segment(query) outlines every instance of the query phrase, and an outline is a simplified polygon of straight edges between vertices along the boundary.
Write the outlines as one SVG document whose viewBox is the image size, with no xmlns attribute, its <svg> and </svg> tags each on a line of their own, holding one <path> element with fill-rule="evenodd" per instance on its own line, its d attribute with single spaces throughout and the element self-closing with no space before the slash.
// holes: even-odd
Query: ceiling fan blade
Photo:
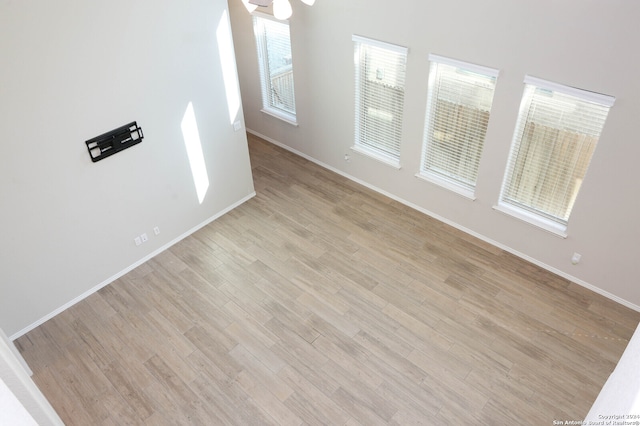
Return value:
<svg viewBox="0 0 640 426">
<path fill-rule="evenodd" d="M 259 6 L 264 7 L 266 7 L 270 5 L 273 1 L 274 0 L 249 0 L 248 3 Z"/>
</svg>

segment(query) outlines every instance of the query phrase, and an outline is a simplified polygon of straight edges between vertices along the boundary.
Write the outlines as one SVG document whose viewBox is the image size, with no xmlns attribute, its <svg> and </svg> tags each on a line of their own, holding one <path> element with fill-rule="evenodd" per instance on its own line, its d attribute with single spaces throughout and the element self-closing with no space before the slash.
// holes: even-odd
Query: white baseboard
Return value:
<svg viewBox="0 0 640 426">
<path fill-rule="evenodd" d="M 42 318 L 12 335 L 9 339 L 12 341 L 20 337 L 84 299 L 141 265 L 185 238 L 227 213 L 254 197 L 257 193 L 253 192 L 247 196 L 199 224 L 189 230 L 141 259 L 133 264 L 73 299 Z"/>
<path fill-rule="evenodd" d="M 247 132 L 308 160 L 320 166 L 392 199 L 457 229 L 514 255 L 566 279 L 614 301 L 633 310 L 640 312 L 640 306 L 619 297 L 602 289 L 544 263 L 503 244 L 489 238 L 430 211 L 359 179 L 303 153 L 269 137 L 247 128 Z"/>
</svg>

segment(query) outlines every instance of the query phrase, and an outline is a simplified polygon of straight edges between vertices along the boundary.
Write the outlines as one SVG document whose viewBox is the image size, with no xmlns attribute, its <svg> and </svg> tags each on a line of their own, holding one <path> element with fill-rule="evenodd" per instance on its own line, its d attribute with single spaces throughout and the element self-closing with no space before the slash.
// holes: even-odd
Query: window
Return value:
<svg viewBox="0 0 640 426">
<path fill-rule="evenodd" d="M 256 15 L 253 18 L 258 55 L 263 103 L 263 112 L 270 114 L 296 125 L 296 112 L 290 36 L 288 23 L 274 20 L 268 15 Z"/>
<path fill-rule="evenodd" d="M 468 197 L 473 198 L 483 146 L 491 109 L 498 71 L 430 54 L 429 90 L 421 166 L 418 176 L 441 185 Z"/>
<path fill-rule="evenodd" d="M 609 111 L 614 101 L 612 97 L 569 87 L 527 76 L 520 111 L 498 208 L 508 213 L 565 237 L 568 220 Z"/>
<path fill-rule="evenodd" d="M 402 132 L 402 123 L 404 100 L 405 73 L 407 53 L 406 48 L 368 39 L 353 35 L 355 52 L 354 57 L 355 66 L 356 104 L 355 144 L 353 149 L 399 168 L 400 148 Z"/>
</svg>

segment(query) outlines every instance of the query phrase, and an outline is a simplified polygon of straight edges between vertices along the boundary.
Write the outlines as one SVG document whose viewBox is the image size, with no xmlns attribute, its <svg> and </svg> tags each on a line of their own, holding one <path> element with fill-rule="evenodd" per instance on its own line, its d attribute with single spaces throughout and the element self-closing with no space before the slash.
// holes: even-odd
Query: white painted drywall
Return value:
<svg viewBox="0 0 640 426">
<path fill-rule="evenodd" d="M 62 426 L 63 422 L 47 400 L 29 376 L 23 366 L 22 361 L 14 352 L 14 348 L 0 328 L 0 425 L 25 426 L 29 425 L 52 426 Z"/>
<path fill-rule="evenodd" d="M 299 127 L 294 127 L 260 112 L 261 104 L 257 62 L 250 17 L 239 0 L 230 0 L 232 21 L 247 127 L 348 175 L 365 182 L 520 255 L 637 309 L 640 305 L 640 285 L 638 281 L 640 180 L 634 177 L 640 155 L 640 143 L 636 142 L 640 102 L 639 55 L 630 47 L 640 42 L 640 3 L 623 0 L 511 1 L 486 1 L 460 0 L 429 2 L 414 0 L 319 0 L 312 8 L 293 0 L 294 11 L 290 23 Z M 616 99 L 570 219 L 566 240 L 494 210 L 506 165 L 526 74 L 592 91 L 613 95 Z M 427 91 L 428 57 L 430 53 L 500 69 L 484 152 L 481 161 L 475 202 L 414 177 L 419 168 Z M 401 167 L 399 171 L 352 152 L 354 129 L 353 34 L 409 47 Z M 575 251 L 582 255 L 581 263 L 573 266 L 570 259 Z M 344 162 L 345 153 L 351 154 L 351 163 Z"/>
<path fill-rule="evenodd" d="M 253 186 L 241 107 L 232 45 L 224 49 L 220 44 L 230 43 L 226 0 L 142 0 L 101 2 L 0 0 L 0 229 L 0 326 L 14 338 L 45 317 L 163 246 L 253 193 Z M 84 141 L 135 119 L 146 135 L 142 143 L 96 163 L 91 163 Z M 200 204 L 181 127 L 188 105 L 192 104 L 201 144 L 199 165 L 204 165 L 209 183 Z M 150 240 L 137 248 L 133 238 L 146 232 Z M 234 131 L 232 121 L 241 120 L 242 131 Z M 230 114 L 228 98 L 237 106 Z M 152 233 L 155 226 L 160 228 L 159 236 Z"/>
<path fill-rule="evenodd" d="M 0 377 L 0 424 L 3 424 L 17 426 L 38 426 L 34 419 L 16 397 L 14 393 L 10 390 L 3 380 Z"/>
<path fill-rule="evenodd" d="M 640 363 L 640 327 L 639 325 L 627 346 L 615 369 L 610 376 L 592 406 L 584 421 L 584 425 L 609 424 L 622 424 L 635 425 L 640 424 L 640 371 L 639 367 Z"/>
</svg>

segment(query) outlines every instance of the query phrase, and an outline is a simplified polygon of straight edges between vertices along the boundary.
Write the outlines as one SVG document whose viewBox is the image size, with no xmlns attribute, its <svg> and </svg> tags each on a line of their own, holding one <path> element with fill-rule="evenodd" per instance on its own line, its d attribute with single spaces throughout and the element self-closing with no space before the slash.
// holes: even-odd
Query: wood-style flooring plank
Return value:
<svg viewBox="0 0 640 426">
<path fill-rule="evenodd" d="M 578 420 L 584 417 L 621 355 L 640 318 L 640 314 L 373 191 L 250 135 L 249 140 L 257 196 L 15 341 L 34 373 L 34 379 L 67 425 L 409 425 L 413 424 L 474 425 L 552 424 L 554 420 Z"/>
</svg>

